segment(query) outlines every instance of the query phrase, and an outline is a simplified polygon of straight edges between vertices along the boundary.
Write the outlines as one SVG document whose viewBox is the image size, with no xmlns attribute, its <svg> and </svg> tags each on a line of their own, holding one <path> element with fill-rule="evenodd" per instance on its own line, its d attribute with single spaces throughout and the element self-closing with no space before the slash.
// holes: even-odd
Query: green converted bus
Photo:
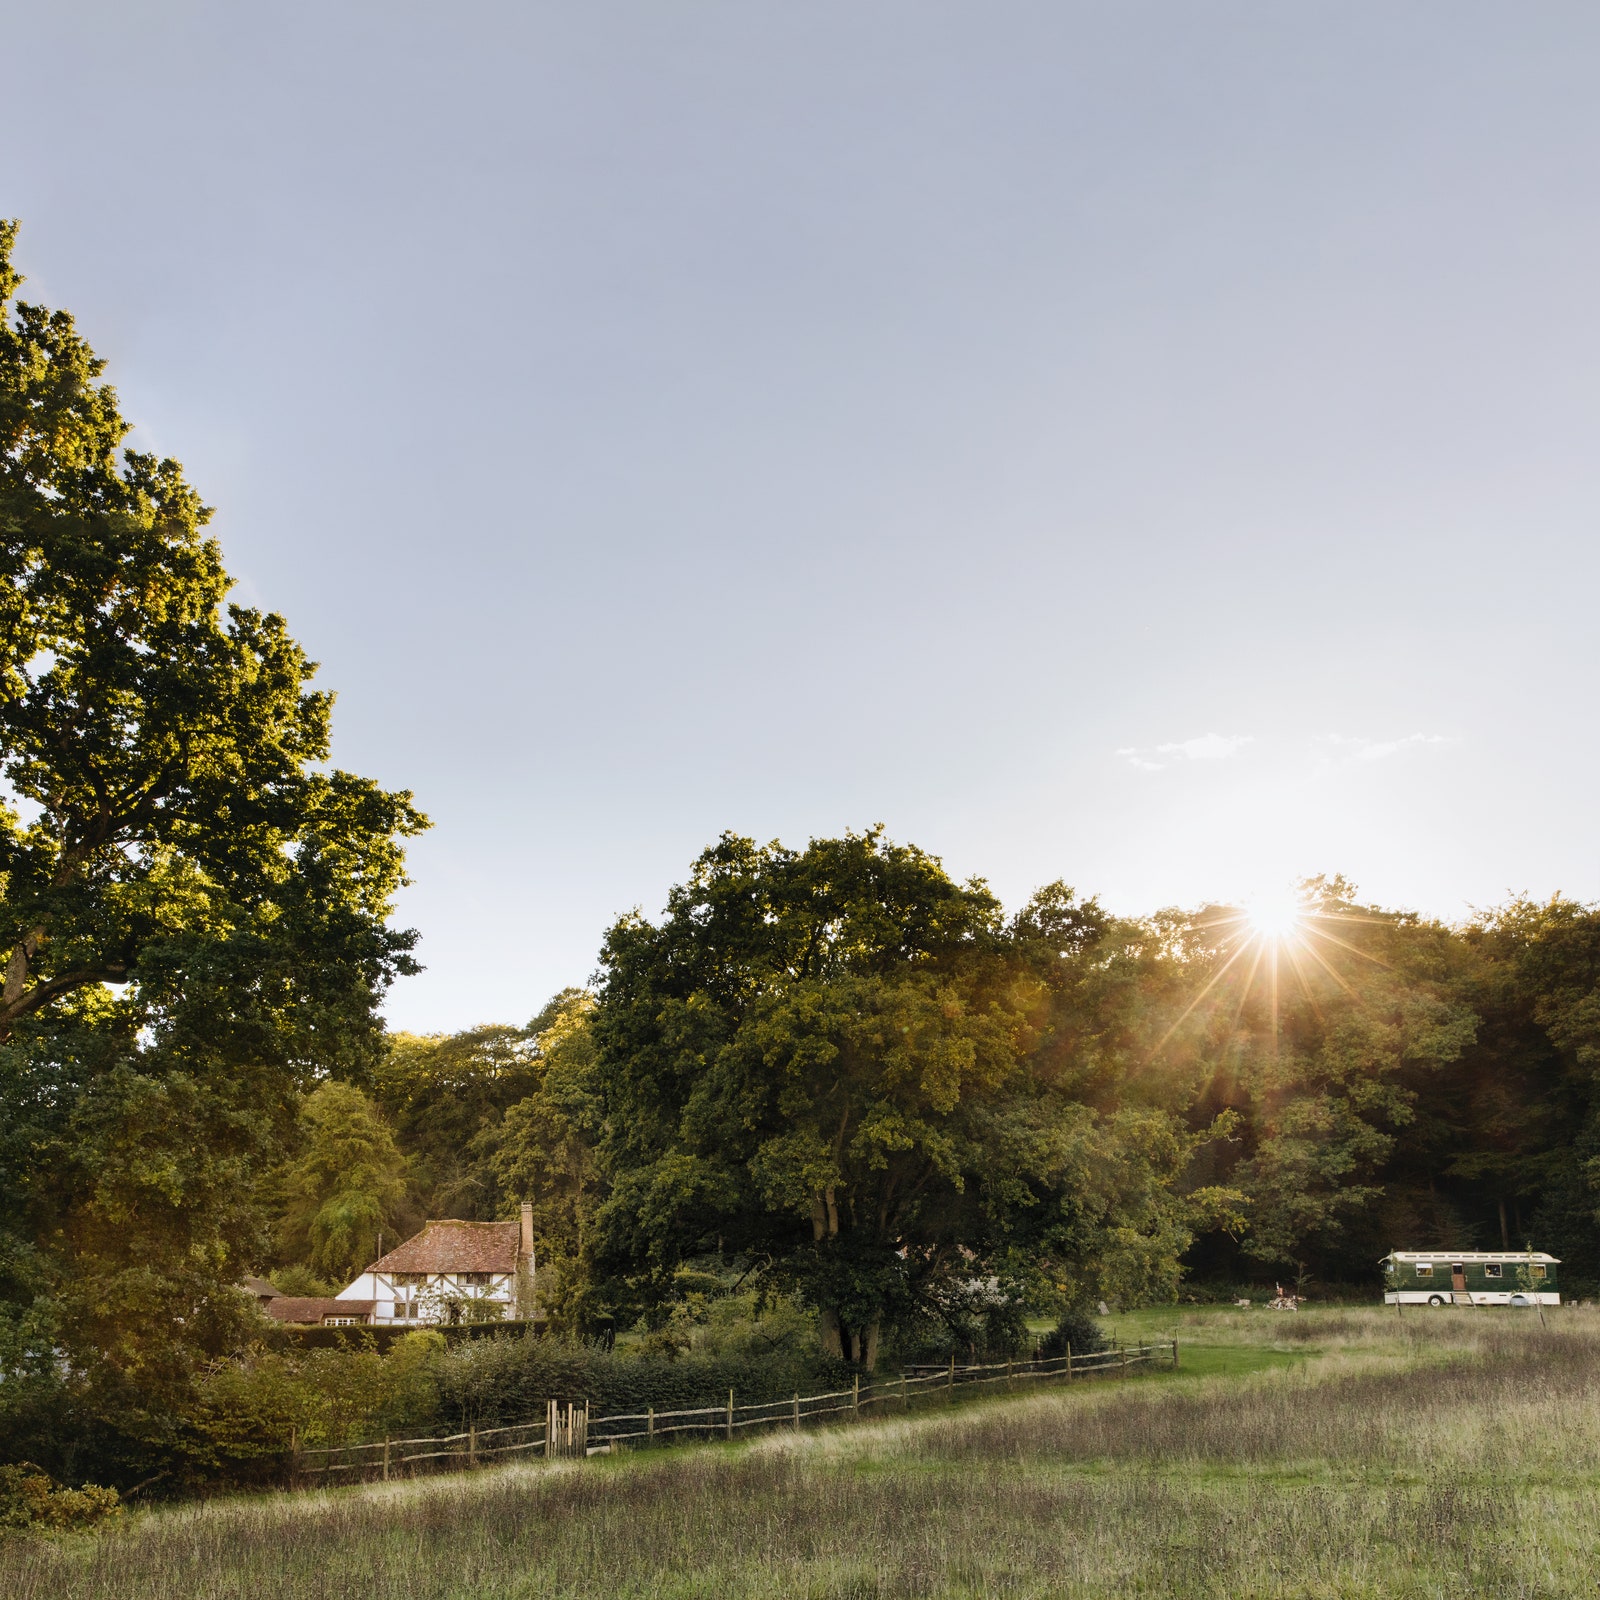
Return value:
<svg viewBox="0 0 1600 1600">
<path fill-rule="evenodd" d="M 1556 1277 L 1557 1258 L 1542 1252 L 1487 1252 L 1393 1251 L 1380 1262 L 1385 1272 L 1385 1304 L 1509 1306 L 1559 1305 Z"/>
</svg>

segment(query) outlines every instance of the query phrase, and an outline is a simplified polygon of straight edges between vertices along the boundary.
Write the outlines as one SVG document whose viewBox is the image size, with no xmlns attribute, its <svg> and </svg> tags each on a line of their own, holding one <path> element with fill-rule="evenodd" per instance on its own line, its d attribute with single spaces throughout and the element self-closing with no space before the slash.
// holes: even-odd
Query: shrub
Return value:
<svg viewBox="0 0 1600 1600">
<path fill-rule="evenodd" d="M 940 1307 L 937 1314 L 926 1310 L 901 1322 L 891 1333 L 887 1355 L 889 1364 L 918 1364 L 949 1361 L 997 1361 L 1027 1354 L 1031 1345 L 1024 1304 L 1013 1298 L 987 1294 L 967 1297 Z"/>
<path fill-rule="evenodd" d="M 1063 1313 L 1054 1329 L 1045 1335 L 1039 1346 L 1040 1358 L 1055 1359 L 1067 1354 L 1069 1345 L 1072 1354 L 1087 1355 L 1106 1350 L 1107 1344 L 1098 1322 L 1087 1306 L 1078 1305 Z"/>
<path fill-rule="evenodd" d="M 0 1531 L 79 1531 L 121 1514 L 121 1502 L 115 1489 L 88 1484 L 76 1489 L 58 1486 L 41 1468 L 27 1462 L 0 1467 Z"/>
<path fill-rule="evenodd" d="M 320 1277 L 309 1267 L 302 1264 L 294 1264 L 274 1269 L 267 1278 L 283 1296 L 325 1297 L 334 1295 L 342 1285 L 333 1283 Z"/>
<path fill-rule="evenodd" d="M 537 1415 L 548 1399 L 587 1400 L 599 1411 L 689 1408 L 724 1403 L 732 1388 L 741 1403 L 775 1399 L 821 1387 L 832 1375 L 821 1361 L 794 1350 L 758 1355 L 743 1351 L 712 1354 L 693 1350 L 680 1354 L 620 1353 L 576 1342 L 525 1336 L 520 1338 L 480 1339 L 451 1348 L 436 1367 L 443 1412 L 451 1423 L 473 1421 L 483 1424 L 521 1421 Z"/>
</svg>

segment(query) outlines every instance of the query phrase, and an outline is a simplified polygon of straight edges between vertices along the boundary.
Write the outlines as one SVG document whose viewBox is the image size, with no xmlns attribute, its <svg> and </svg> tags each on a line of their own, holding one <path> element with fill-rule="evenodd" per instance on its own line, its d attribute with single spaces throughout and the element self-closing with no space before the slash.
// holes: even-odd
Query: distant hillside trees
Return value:
<svg viewBox="0 0 1600 1600">
<path fill-rule="evenodd" d="M 290 1261 L 302 1263 L 328 1280 L 342 1285 L 376 1258 L 385 1229 L 391 1246 L 399 1242 L 395 1229 L 406 1200 L 406 1162 L 386 1121 L 365 1094 L 351 1084 L 330 1080 L 305 1099 L 300 1113 L 301 1135 L 297 1152 L 277 1176 L 275 1185 L 283 1208 L 278 1241 L 279 1252 Z"/>
<path fill-rule="evenodd" d="M 526 1026 L 488 1025 L 450 1035 L 395 1035 L 370 1077 L 374 1098 L 389 1119 L 407 1163 L 407 1227 L 428 1216 L 489 1220 L 516 1217 L 523 1202 L 532 1203 L 540 1303 L 563 1327 L 588 1328 L 604 1317 L 592 1294 L 593 1217 L 605 1185 L 594 1153 L 599 1130 L 593 1080 L 592 994 L 573 987 L 554 996 Z"/>
</svg>

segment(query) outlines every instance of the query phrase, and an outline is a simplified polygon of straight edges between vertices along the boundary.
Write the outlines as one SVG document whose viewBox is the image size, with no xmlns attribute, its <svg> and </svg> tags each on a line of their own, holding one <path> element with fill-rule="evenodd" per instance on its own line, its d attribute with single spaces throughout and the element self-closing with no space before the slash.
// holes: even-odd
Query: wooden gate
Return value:
<svg viewBox="0 0 1600 1600">
<path fill-rule="evenodd" d="M 546 1451 L 548 1457 L 586 1457 L 588 1445 L 589 1406 L 587 1400 L 580 1406 L 570 1403 L 564 1406 L 552 1399 L 548 1404 Z"/>
</svg>

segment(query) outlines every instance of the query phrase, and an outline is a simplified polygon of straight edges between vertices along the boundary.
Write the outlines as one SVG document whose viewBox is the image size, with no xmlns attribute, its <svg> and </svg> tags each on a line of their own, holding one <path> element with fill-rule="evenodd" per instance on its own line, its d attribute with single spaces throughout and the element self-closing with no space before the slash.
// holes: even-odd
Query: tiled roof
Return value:
<svg viewBox="0 0 1600 1600">
<path fill-rule="evenodd" d="M 521 1227 L 517 1220 L 487 1223 L 447 1220 L 428 1222 L 422 1232 L 378 1260 L 367 1270 L 388 1273 L 516 1272 Z"/>
<path fill-rule="evenodd" d="M 262 1301 L 280 1297 L 280 1291 L 267 1279 L 247 1274 L 238 1286 Z"/>
<path fill-rule="evenodd" d="M 263 1308 L 274 1321 L 295 1324 L 320 1324 L 326 1315 L 353 1316 L 364 1315 L 369 1316 L 374 1312 L 375 1302 L 371 1300 L 346 1300 L 329 1297 L 280 1297 L 263 1303 Z"/>
</svg>

